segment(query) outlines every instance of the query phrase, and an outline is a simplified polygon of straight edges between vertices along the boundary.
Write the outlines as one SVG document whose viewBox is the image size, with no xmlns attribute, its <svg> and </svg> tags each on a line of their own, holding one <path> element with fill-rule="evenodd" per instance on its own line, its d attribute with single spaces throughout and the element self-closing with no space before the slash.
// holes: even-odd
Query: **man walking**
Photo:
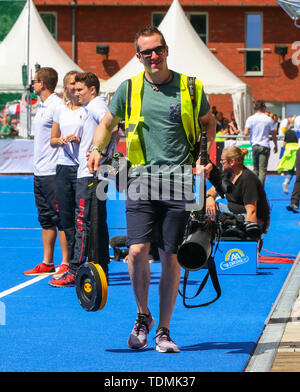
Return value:
<svg viewBox="0 0 300 392">
<path fill-rule="evenodd" d="M 131 282 L 137 305 L 137 317 L 128 340 L 128 346 L 133 349 L 141 349 L 147 346 L 147 335 L 155 323 L 148 306 L 148 295 L 150 280 L 150 272 L 148 258 L 150 246 L 155 236 L 158 244 L 162 269 L 159 287 L 160 300 L 159 305 L 159 321 L 156 333 L 156 351 L 175 353 L 181 351 L 170 337 L 169 326 L 178 291 L 181 271 L 177 258 L 177 250 L 182 241 L 184 230 L 189 214 L 186 210 L 186 199 L 182 193 L 180 198 L 174 196 L 175 192 L 182 184 L 176 183 L 174 172 L 193 162 L 191 152 L 200 134 L 199 119 L 205 128 L 208 136 L 208 151 L 212 147 L 215 137 L 215 120 L 212 114 L 200 81 L 195 80 L 195 109 L 194 111 L 188 87 L 187 76 L 170 70 L 167 65 L 168 47 L 162 34 L 157 28 L 150 26 L 139 31 L 135 38 L 136 56 L 144 67 L 144 72 L 122 83 L 114 95 L 112 103 L 103 120 L 96 130 L 93 144 L 94 148 L 89 160 L 88 166 L 91 172 L 99 167 L 103 149 L 108 143 L 111 132 L 121 119 L 125 119 L 127 156 L 133 167 L 128 182 L 128 191 L 126 203 L 127 235 L 127 243 L 129 247 L 129 260 L 128 265 Z M 157 189 L 164 189 L 165 174 L 170 176 L 170 198 L 164 198 L 162 192 L 158 192 L 158 197 L 151 198 L 152 180 L 158 184 Z M 145 191 L 138 199 L 130 187 L 139 182 L 144 186 Z M 161 166 L 159 173 L 153 169 Z M 207 173 L 212 168 L 208 164 Z M 151 187 L 146 186 L 150 181 Z"/>
<path fill-rule="evenodd" d="M 244 135 L 250 135 L 250 142 L 252 146 L 253 164 L 255 173 L 259 178 L 264 186 L 267 171 L 268 163 L 270 155 L 270 143 L 269 136 L 271 133 L 274 144 L 274 153 L 276 153 L 278 148 L 277 145 L 277 136 L 276 123 L 270 117 L 265 114 L 266 110 L 266 106 L 264 100 L 257 100 L 255 103 L 255 114 L 247 118 L 244 131 Z"/>
</svg>

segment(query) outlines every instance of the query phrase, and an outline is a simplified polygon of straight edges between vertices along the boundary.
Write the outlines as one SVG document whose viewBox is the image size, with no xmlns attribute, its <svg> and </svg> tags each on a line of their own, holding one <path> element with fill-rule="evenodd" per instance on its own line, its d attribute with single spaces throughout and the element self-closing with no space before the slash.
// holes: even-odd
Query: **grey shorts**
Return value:
<svg viewBox="0 0 300 392">
<path fill-rule="evenodd" d="M 150 200 L 150 198 L 146 200 L 139 199 L 134 201 L 127 194 L 126 207 L 127 233 L 127 246 L 135 244 L 151 242 L 155 242 L 158 247 L 168 253 L 176 254 L 179 246 L 182 242 L 185 229 L 190 213 L 186 208 L 187 201 L 183 198 L 182 200 Z"/>
</svg>

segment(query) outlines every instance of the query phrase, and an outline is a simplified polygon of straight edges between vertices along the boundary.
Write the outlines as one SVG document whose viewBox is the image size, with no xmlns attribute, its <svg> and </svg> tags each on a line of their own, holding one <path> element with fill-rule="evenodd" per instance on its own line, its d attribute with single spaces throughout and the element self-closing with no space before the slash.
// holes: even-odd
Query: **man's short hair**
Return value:
<svg viewBox="0 0 300 392">
<path fill-rule="evenodd" d="M 55 89 L 57 85 L 58 79 L 58 75 L 55 69 L 54 69 L 50 67 L 42 67 L 36 71 L 36 74 L 39 81 L 43 81 L 44 84 L 47 89 L 53 92 L 54 92 Z"/>
<path fill-rule="evenodd" d="M 86 72 L 82 73 L 78 73 L 75 77 L 75 81 L 77 82 L 81 82 L 83 83 L 89 88 L 93 86 L 95 87 L 97 95 L 99 94 L 100 86 L 99 78 L 94 73 L 90 72 Z"/>
<path fill-rule="evenodd" d="M 164 37 L 160 30 L 157 28 L 153 26 L 149 25 L 144 28 L 141 29 L 136 33 L 134 42 L 135 46 L 137 52 L 139 52 L 139 47 L 137 43 L 138 39 L 142 36 L 151 36 L 155 34 L 156 34 L 160 35 L 161 39 L 162 45 L 166 46 L 166 42 Z"/>
<path fill-rule="evenodd" d="M 263 100 L 256 100 L 255 103 L 255 110 L 264 110 L 262 109 L 266 108 L 265 101 Z"/>
</svg>

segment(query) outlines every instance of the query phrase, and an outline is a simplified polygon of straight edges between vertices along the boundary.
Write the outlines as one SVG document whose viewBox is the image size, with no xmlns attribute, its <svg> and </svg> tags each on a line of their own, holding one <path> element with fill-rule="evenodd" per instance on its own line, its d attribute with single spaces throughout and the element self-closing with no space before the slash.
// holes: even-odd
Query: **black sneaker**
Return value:
<svg viewBox="0 0 300 392">
<path fill-rule="evenodd" d="M 178 353 L 181 351 L 180 350 L 177 345 L 173 342 L 171 338 L 170 339 L 169 331 L 167 328 L 161 327 L 156 332 L 156 345 L 155 349 L 159 352 L 164 353 Z"/>
<path fill-rule="evenodd" d="M 147 315 L 146 314 L 138 313 L 137 319 L 136 320 L 132 331 L 127 343 L 128 343 L 128 346 L 132 349 L 142 349 L 146 347 L 148 343 L 147 340 L 147 335 L 150 331 L 154 325 L 154 319 L 151 314 Z"/>
<path fill-rule="evenodd" d="M 299 211 L 299 207 L 292 203 L 290 205 L 286 207 L 288 211 L 293 211 L 291 212 L 298 213 Z"/>
</svg>

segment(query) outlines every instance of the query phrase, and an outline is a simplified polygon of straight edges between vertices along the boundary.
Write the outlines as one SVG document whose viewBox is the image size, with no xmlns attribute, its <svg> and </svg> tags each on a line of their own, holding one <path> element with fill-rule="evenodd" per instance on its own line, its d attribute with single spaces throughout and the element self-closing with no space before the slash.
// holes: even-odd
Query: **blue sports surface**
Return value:
<svg viewBox="0 0 300 392">
<path fill-rule="evenodd" d="M 300 215 L 285 210 L 290 198 L 282 192 L 282 176 L 267 176 L 266 191 L 272 208 L 270 229 L 264 240 L 262 256 L 273 256 L 273 262 L 260 262 L 257 275 L 218 275 L 223 294 L 219 300 L 207 307 L 192 309 L 184 308 L 182 298 L 178 296 L 170 327 L 171 335 L 182 351 L 178 354 L 160 354 L 154 350 L 155 326 L 149 335 L 149 346 L 141 351 L 130 350 L 126 345 L 136 317 L 136 306 L 131 287 L 126 263 L 111 261 L 107 303 L 103 310 L 93 313 L 84 311 L 79 304 L 74 288 L 53 288 L 48 283 L 49 277 L 24 287 L 15 287 L 30 281 L 33 277 L 25 277 L 22 273 L 42 261 L 42 240 L 34 201 L 32 176 L 0 176 L 0 242 L 1 256 L 0 295 L 0 372 L 7 372 L 242 372 L 246 365 L 264 328 L 264 323 L 283 285 L 292 265 L 275 256 L 286 255 L 297 255 L 299 248 Z M 124 200 L 112 200 L 108 199 L 108 220 L 110 236 L 126 234 L 125 211 Z M 160 262 L 150 264 L 151 276 L 149 307 L 158 325 L 158 289 L 160 273 Z M 206 271 L 190 272 L 188 291 L 189 296 L 194 295 Z M 214 298 L 215 293 L 210 280 L 204 290 L 192 303 L 196 304 Z M 55 264 L 59 265 L 62 257 L 57 243 L 55 254 Z M 12 287 L 16 291 L 8 292 Z"/>
</svg>

